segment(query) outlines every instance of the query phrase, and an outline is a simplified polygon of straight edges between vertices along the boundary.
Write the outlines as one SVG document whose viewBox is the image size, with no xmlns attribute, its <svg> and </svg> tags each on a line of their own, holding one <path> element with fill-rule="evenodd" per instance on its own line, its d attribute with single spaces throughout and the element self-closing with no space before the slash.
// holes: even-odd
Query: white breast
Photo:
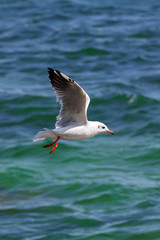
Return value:
<svg viewBox="0 0 160 240">
<path fill-rule="evenodd" d="M 96 130 L 89 125 L 87 124 L 85 125 L 78 126 L 72 127 L 68 127 L 56 129 L 56 133 L 58 137 L 59 135 L 61 139 L 68 140 L 78 140 L 90 138 L 96 135 L 97 133 L 97 131 L 94 131 Z"/>
</svg>

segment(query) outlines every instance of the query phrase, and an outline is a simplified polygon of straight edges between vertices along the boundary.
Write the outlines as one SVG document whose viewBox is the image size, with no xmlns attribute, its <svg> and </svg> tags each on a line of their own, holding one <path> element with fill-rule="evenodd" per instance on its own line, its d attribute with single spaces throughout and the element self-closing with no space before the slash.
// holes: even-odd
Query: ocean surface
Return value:
<svg viewBox="0 0 160 240">
<path fill-rule="evenodd" d="M 39 1 L 33 0 L 24 1 L 18 0 L 0 0 L 0 7 L 0 134 L 0 240 L 160 240 L 160 2 L 155 0 L 141 1 L 114 1 L 64 0 L 60 1 L 52 0 Z M 49 154 L 49 150 L 41 147 L 53 141 L 47 140 L 33 143 L 32 139 L 36 133 L 44 128 L 53 128 L 59 111 L 60 106 L 57 102 L 48 77 L 47 67 L 51 67 L 64 73 L 76 81 L 84 88 L 91 98 L 91 102 L 88 111 L 89 120 L 97 120 L 106 124 L 117 135 L 101 134 L 93 138 L 79 141 L 60 141 L 58 148 L 53 154 Z"/>
</svg>

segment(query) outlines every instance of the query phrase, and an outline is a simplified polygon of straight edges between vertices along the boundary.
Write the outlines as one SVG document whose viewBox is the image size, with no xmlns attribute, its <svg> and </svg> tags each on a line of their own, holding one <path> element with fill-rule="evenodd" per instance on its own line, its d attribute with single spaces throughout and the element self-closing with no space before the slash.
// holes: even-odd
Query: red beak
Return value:
<svg viewBox="0 0 160 240">
<path fill-rule="evenodd" d="M 108 133 L 115 135 L 114 132 L 110 131 L 111 130 L 107 130 Z"/>
</svg>

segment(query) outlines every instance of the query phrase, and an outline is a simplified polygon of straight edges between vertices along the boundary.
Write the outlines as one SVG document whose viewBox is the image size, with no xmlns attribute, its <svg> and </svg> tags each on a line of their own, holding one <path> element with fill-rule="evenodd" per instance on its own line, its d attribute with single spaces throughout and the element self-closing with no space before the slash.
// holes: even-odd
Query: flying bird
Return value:
<svg viewBox="0 0 160 240">
<path fill-rule="evenodd" d="M 57 101 L 61 103 L 61 108 L 55 125 L 55 129 L 51 130 L 46 128 L 42 131 L 38 132 L 34 138 L 33 141 L 43 140 L 47 138 L 54 139 L 56 140 L 53 143 L 42 146 L 45 148 L 52 147 L 50 153 L 54 152 L 58 145 L 59 139 L 68 140 L 78 140 L 90 138 L 98 134 L 102 133 L 107 132 L 111 134 L 114 134 L 106 125 L 100 122 L 96 121 L 88 121 L 87 116 L 87 111 L 90 101 L 88 94 L 73 80 L 64 74 L 58 71 L 59 70 L 54 70 L 48 67 L 49 78 L 55 93 L 57 97 Z"/>
</svg>

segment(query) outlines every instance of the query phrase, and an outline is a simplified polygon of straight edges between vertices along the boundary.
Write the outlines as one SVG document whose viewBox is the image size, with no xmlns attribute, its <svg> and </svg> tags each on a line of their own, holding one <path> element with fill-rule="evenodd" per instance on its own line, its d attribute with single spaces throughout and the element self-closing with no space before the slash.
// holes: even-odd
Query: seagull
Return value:
<svg viewBox="0 0 160 240">
<path fill-rule="evenodd" d="M 57 101 L 61 103 L 61 108 L 55 125 L 55 129 L 51 130 L 51 129 L 44 128 L 44 131 L 41 131 L 36 134 L 33 140 L 34 142 L 37 141 L 47 139 L 45 138 L 56 139 L 53 143 L 42 146 L 45 148 L 52 147 L 50 153 L 54 152 L 58 145 L 59 139 L 68 140 L 78 140 L 90 138 L 98 134 L 102 133 L 107 132 L 111 134 L 114 134 L 106 125 L 100 122 L 96 121 L 88 121 L 87 116 L 87 111 L 90 101 L 88 94 L 73 80 L 64 74 L 58 71 L 48 67 L 49 78 L 52 85 L 54 91 L 57 97 Z"/>
</svg>

